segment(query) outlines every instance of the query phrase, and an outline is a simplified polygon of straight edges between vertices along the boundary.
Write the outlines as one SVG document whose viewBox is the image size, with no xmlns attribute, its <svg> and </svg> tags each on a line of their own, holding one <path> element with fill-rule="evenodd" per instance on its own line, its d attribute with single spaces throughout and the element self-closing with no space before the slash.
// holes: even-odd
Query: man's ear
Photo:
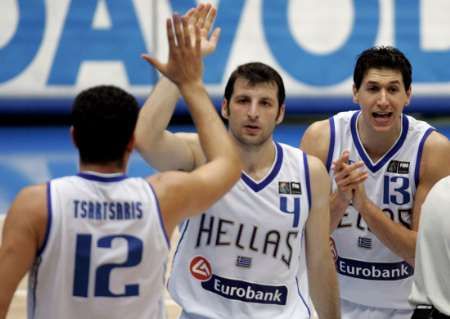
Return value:
<svg viewBox="0 0 450 319">
<path fill-rule="evenodd" d="M 285 114 L 285 104 L 282 104 L 279 109 L 277 117 L 276 122 L 277 125 L 281 123 L 283 121 Z"/>
<path fill-rule="evenodd" d="M 229 108 L 229 104 L 227 100 L 227 99 L 224 98 L 221 105 L 221 113 L 222 117 L 228 120 L 229 118 L 230 113 Z"/>
<path fill-rule="evenodd" d="M 135 146 L 136 138 L 135 139 L 135 134 L 133 133 L 126 147 L 126 151 L 130 153 L 132 152 Z"/>
<path fill-rule="evenodd" d="M 408 90 L 406 92 L 407 98 L 407 102 L 405 103 L 405 107 L 409 105 L 411 99 L 412 93 L 412 87 L 410 86 Z"/>
<path fill-rule="evenodd" d="M 355 104 L 359 104 L 359 99 L 358 94 L 359 96 L 358 90 L 355 85 L 354 83 L 352 89 L 353 97 L 353 101 Z"/>
<path fill-rule="evenodd" d="M 70 128 L 70 133 L 72 142 L 75 147 L 78 148 L 77 142 L 75 136 L 75 129 L 72 125 Z"/>
</svg>

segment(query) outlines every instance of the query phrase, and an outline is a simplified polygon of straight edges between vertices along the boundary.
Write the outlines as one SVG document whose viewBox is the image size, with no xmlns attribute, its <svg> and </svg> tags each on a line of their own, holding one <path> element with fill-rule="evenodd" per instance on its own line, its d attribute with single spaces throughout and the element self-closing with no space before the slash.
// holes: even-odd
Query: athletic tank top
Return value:
<svg viewBox="0 0 450 319">
<path fill-rule="evenodd" d="M 344 149 L 350 152 L 349 162 L 363 161 L 369 176 L 364 183 L 367 195 L 389 218 L 405 227 L 410 228 L 414 196 L 419 178 L 421 158 L 424 142 L 433 129 L 426 123 L 402 114 L 402 126 L 400 135 L 392 147 L 376 162 L 372 162 L 364 149 L 357 130 L 357 120 L 360 115 L 359 111 L 341 112 L 329 119 L 331 132 L 330 147 L 327 162 L 327 168 L 333 178 L 331 167 L 332 161 L 340 157 Z M 411 287 L 413 268 L 401 258 L 388 249 L 370 230 L 361 215 L 350 205 L 337 228 L 332 235 L 337 255 L 336 268 L 338 273 L 341 297 L 354 303 L 375 307 L 401 309 L 411 309 L 407 299 Z M 333 190 L 338 189 L 333 181 Z"/>
<path fill-rule="evenodd" d="M 128 178 L 124 175 L 84 172 L 77 175 L 50 180 L 47 185 L 48 221 L 45 243 L 39 252 L 29 278 L 28 295 L 28 318 L 44 319 L 113 318 L 164 318 L 164 304 L 163 295 L 165 267 L 169 242 L 162 223 L 158 201 L 149 183 L 141 178 Z"/>
<path fill-rule="evenodd" d="M 433 306 L 446 315 L 450 316 L 450 238 L 449 234 L 450 224 L 450 174 L 436 183 L 429 192 L 423 205 L 420 220 L 420 225 L 417 240 L 414 281 L 409 299 L 414 305 L 427 304 Z"/>
<path fill-rule="evenodd" d="M 254 180 L 244 173 L 232 189 L 203 214 L 189 219 L 182 225 L 179 243 L 174 258 L 172 273 L 168 285 L 171 295 L 183 309 L 182 318 L 309 318 L 311 309 L 308 288 L 305 253 L 304 230 L 310 207 L 310 192 L 309 173 L 306 155 L 298 149 L 282 144 L 275 144 L 276 158 L 266 177 L 259 181 Z"/>
</svg>

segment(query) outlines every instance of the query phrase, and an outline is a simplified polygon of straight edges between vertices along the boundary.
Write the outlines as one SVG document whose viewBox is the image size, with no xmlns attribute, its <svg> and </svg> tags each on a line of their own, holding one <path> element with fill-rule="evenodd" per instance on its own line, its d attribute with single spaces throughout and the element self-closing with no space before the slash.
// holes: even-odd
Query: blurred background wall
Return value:
<svg viewBox="0 0 450 319">
<path fill-rule="evenodd" d="M 182 13 L 198 3 L 190 0 L 0 0 L 0 213 L 4 212 L 20 187 L 31 183 L 44 182 L 50 178 L 76 172 L 77 159 L 68 134 L 68 116 L 72 99 L 81 89 L 97 84 L 115 84 L 132 92 L 142 103 L 158 79 L 158 74 L 138 56 L 146 51 L 165 61 L 167 54 L 165 19 L 174 11 Z M 329 117 L 333 112 L 358 108 L 351 100 L 352 75 L 355 58 L 363 49 L 376 45 L 393 45 L 402 50 L 413 63 L 413 100 L 406 110 L 430 121 L 447 135 L 450 124 L 450 20 L 450 0 L 222 0 L 212 2 L 219 8 L 216 25 L 223 29 L 216 53 L 206 58 L 204 78 L 209 92 L 216 105 L 220 104 L 224 83 L 233 69 L 239 64 L 256 60 L 268 63 L 281 72 L 286 84 L 288 117 L 277 136 L 287 143 L 297 145 L 305 126 L 313 119 Z M 153 171 L 135 154 L 130 165 L 130 175 L 146 174 Z M 186 123 L 186 111 L 183 103 L 179 103 L 172 129 L 193 129 L 189 126 L 180 127 L 176 124 Z"/>
</svg>

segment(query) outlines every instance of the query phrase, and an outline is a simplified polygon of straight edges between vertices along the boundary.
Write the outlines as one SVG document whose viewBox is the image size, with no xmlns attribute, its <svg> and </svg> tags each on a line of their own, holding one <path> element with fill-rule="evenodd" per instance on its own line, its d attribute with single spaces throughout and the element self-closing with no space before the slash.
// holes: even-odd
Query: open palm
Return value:
<svg viewBox="0 0 450 319">
<path fill-rule="evenodd" d="M 197 7 L 190 10 L 183 16 L 188 18 L 189 24 L 189 29 L 191 33 L 191 38 L 195 39 L 194 35 L 195 31 L 194 25 L 200 29 L 200 33 L 201 43 L 200 41 L 201 52 L 204 57 L 214 52 L 217 46 L 218 41 L 220 34 L 221 29 L 216 27 L 210 35 L 211 28 L 214 22 L 216 17 L 217 11 L 215 7 L 208 3 L 209 4 L 199 4 Z"/>
</svg>

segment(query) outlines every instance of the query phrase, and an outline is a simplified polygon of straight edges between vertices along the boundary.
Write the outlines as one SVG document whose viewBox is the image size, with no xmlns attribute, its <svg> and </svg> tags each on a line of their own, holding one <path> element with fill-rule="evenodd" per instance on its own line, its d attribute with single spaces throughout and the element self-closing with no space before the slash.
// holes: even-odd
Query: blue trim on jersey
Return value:
<svg viewBox="0 0 450 319">
<path fill-rule="evenodd" d="M 177 244 L 172 260 L 172 265 L 173 265 L 178 253 L 179 248 L 183 239 L 187 229 L 189 225 L 190 219 L 187 219 L 184 223 L 183 221 L 184 228 L 181 232 L 181 234 L 179 237 Z M 167 282 L 166 286 L 168 287 L 172 276 L 170 275 L 167 281 Z M 172 268 L 171 273 L 173 270 Z"/>
<path fill-rule="evenodd" d="M 27 309 L 28 307 L 27 313 L 29 318 L 31 319 L 35 318 L 36 314 L 37 303 L 36 301 L 37 297 L 36 297 L 38 286 L 38 273 L 39 271 L 42 258 L 41 256 L 37 256 L 34 262 L 30 271 L 29 277 L 28 280 L 28 294 L 32 297 L 28 296 L 27 303 Z"/>
<path fill-rule="evenodd" d="M 37 283 L 37 269 L 36 272 L 35 271 L 34 275 L 30 274 L 30 276 L 35 276 L 33 279 L 35 279 L 35 282 L 32 288 L 31 287 L 32 298 L 31 305 L 30 305 L 27 303 L 28 308 L 32 308 L 27 310 L 28 315 L 30 315 L 31 319 L 35 318 L 36 308 L 37 308 L 36 301 Z"/>
<path fill-rule="evenodd" d="M 305 177 L 307 193 L 308 203 L 309 211 L 311 208 L 311 191 L 310 180 L 309 167 L 307 158 L 307 154 L 303 152 L 304 163 L 305 173 Z"/>
<path fill-rule="evenodd" d="M 43 252 L 47 244 L 52 224 L 52 215 L 51 194 L 51 186 L 50 188 L 51 183 L 47 182 L 46 196 L 47 198 L 47 216 L 48 214 L 47 221 L 46 230 L 44 240 L 41 247 L 39 249 L 36 256 L 40 256 Z"/>
<path fill-rule="evenodd" d="M 186 219 L 188 220 L 184 221 L 182 225 L 185 227 L 183 229 L 180 236 L 179 237 L 176 249 L 174 253 L 173 260 L 174 260 L 176 255 L 177 255 L 180 245 L 183 239 L 189 225 L 190 221 L 190 219 Z"/>
<path fill-rule="evenodd" d="M 311 311 L 309 307 L 301 293 L 298 280 L 298 279 L 297 275 L 295 278 L 297 286 L 297 290 L 300 297 L 308 312 L 308 317 L 311 318 Z"/>
<path fill-rule="evenodd" d="M 328 173 L 330 172 L 331 168 L 332 160 L 334 151 L 335 141 L 335 126 L 334 119 L 332 116 L 330 119 L 329 117 L 330 133 L 330 139 L 328 153 L 326 162 L 326 166 Z"/>
<path fill-rule="evenodd" d="M 170 249 L 170 242 L 169 237 L 166 231 L 162 217 L 161 212 L 159 201 L 159 200 L 154 189 L 150 183 L 149 182 L 145 183 L 148 185 L 155 199 L 157 206 L 158 216 L 160 224 L 161 229 L 164 235 L 168 248 Z"/>
<path fill-rule="evenodd" d="M 279 172 L 281 168 L 281 166 L 283 159 L 283 151 L 282 147 L 278 143 L 274 142 L 276 149 L 276 157 L 275 164 L 272 170 L 268 176 L 260 182 L 256 182 L 248 176 L 247 176 L 245 172 L 241 172 L 241 178 L 253 191 L 258 192 L 264 188 L 273 181 L 273 180 Z"/>
<path fill-rule="evenodd" d="M 79 172 L 77 175 L 78 176 L 85 179 L 94 181 L 103 182 L 115 182 L 123 180 L 129 177 L 123 174 L 111 174 L 111 176 L 100 175 L 96 175 L 92 173 Z"/>
<path fill-rule="evenodd" d="M 354 144 L 361 158 L 365 164 L 368 169 L 373 172 L 376 172 L 388 162 L 402 146 L 406 138 L 408 132 L 409 124 L 408 119 L 406 115 L 402 115 L 402 128 L 400 136 L 392 148 L 374 165 L 372 163 L 370 159 L 367 155 L 363 146 L 359 138 L 357 130 L 357 120 L 360 114 L 359 110 L 352 115 L 351 122 L 351 132 Z"/>
<path fill-rule="evenodd" d="M 429 135 L 434 131 L 435 131 L 434 128 L 428 128 L 427 130 L 422 137 L 422 138 L 419 144 L 416 160 L 416 165 L 414 175 L 415 184 L 417 188 L 417 186 L 419 182 L 420 173 L 421 159 L 423 151 L 424 144 Z"/>
</svg>

